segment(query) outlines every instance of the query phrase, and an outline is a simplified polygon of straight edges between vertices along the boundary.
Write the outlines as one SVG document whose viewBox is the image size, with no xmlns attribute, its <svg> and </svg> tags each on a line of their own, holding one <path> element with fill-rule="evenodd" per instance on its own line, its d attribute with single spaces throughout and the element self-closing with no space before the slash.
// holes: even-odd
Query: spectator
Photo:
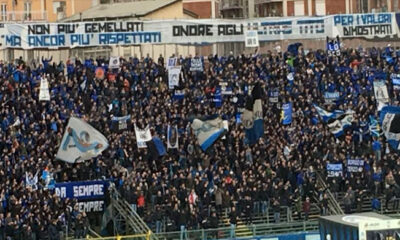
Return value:
<svg viewBox="0 0 400 240">
<path fill-rule="evenodd" d="M 371 206 L 373 211 L 380 212 L 381 210 L 381 204 L 379 198 L 378 199 L 375 195 L 372 199 Z"/>
<path fill-rule="evenodd" d="M 378 164 L 381 160 L 381 156 L 382 146 L 380 141 L 375 137 L 374 136 L 374 140 L 372 144 L 372 148 L 377 162 Z"/>
<path fill-rule="evenodd" d="M 232 207 L 231 211 L 229 215 L 230 223 L 230 239 L 235 239 L 236 235 L 235 233 L 237 222 L 238 217 L 235 207 Z"/>
<path fill-rule="evenodd" d="M 311 205 L 310 198 L 308 197 L 306 197 L 306 201 L 303 204 L 304 220 L 307 221 L 308 221 L 310 211 L 311 207 Z"/>
<path fill-rule="evenodd" d="M 353 204 L 351 193 L 347 192 L 346 191 L 344 198 L 343 196 L 343 200 L 345 208 L 345 212 L 346 214 L 350 214 L 351 213 L 351 209 Z"/>
<path fill-rule="evenodd" d="M 3 213 L 0 213 L 0 240 L 4 240 L 5 238 L 5 221 Z"/>
<path fill-rule="evenodd" d="M 187 234 L 186 226 L 187 222 L 187 213 L 185 209 L 181 209 L 180 211 L 179 209 L 178 224 L 180 227 L 180 240 L 187 239 L 188 239 Z"/>
<path fill-rule="evenodd" d="M 85 230 L 85 222 L 82 216 L 83 215 L 79 213 L 77 216 L 76 221 L 75 219 L 75 224 L 74 228 L 75 230 L 74 234 L 74 238 L 78 239 L 87 237 L 84 235 Z"/>
<path fill-rule="evenodd" d="M 52 220 L 50 224 L 49 225 L 48 230 L 47 230 L 49 235 L 48 239 L 51 240 L 59 240 L 61 239 L 60 236 L 57 224 L 57 220 Z M 75 235 L 76 237 L 81 236 L 82 238 L 86 236 L 86 235 L 78 233 Z M 79 230 L 79 227 L 78 228 Z"/>
<path fill-rule="evenodd" d="M 160 206 L 157 206 L 156 209 L 155 213 L 154 211 L 154 216 L 153 216 L 156 227 L 156 233 L 158 233 L 162 232 L 162 217 L 161 213 L 162 214 Z"/>
<path fill-rule="evenodd" d="M 139 197 L 137 199 L 137 204 L 138 214 L 141 216 L 143 216 L 144 213 L 145 201 L 144 195 L 140 192 Z"/>
<path fill-rule="evenodd" d="M 328 215 L 328 203 L 329 205 L 327 193 L 324 193 L 323 196 L 321 203 L 321 215 L 324 216 Z"/>
<path fill-rule="evenodd" d="M 221 214 L 222 212 L 222 200 L 223 190 L 221 188 L 217 187 L 215 191 L 215 202 L 216 208 L 218 213 Z"/>
<path fill-rule="evenodd" d="M 280 204 L 278 200 L 279 199 L 274 199 L 273 206 L 274 217 L 274 221 L 275 223 L 279 223 L 280 221 Z"/>
</svg>

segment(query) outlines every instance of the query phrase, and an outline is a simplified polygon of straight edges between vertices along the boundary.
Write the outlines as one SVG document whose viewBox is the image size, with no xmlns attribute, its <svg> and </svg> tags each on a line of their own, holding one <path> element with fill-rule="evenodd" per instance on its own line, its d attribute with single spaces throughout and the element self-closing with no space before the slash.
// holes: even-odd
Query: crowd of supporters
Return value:
<svg viewBox="0 0 400 240">
<path fill-rule="evenodd" d="M 190 71 L 191 56 L 177 58 L 182 68 L 178 87 L 171 91 L 168 86 L 168 75 L 164 57 L 121 58 L 120 69 L 108 69 L 108 59 L 68 59 L 65 63 L 43 58 L 39 61 L 18 59 L 12 63 L 0 62 L 0 202 L 0 239 L 60 239 L 59 232 L 67 225 L 74 229 L 78 237 L 83 237 L 88 225 L 86 213 L 78 211 L 76 201 L 60 199 L 47 185 L 44 172 L 58 182 L 79 181 L 105 178 L 112 180 L 131 206 L 149 223 L 156 225 L 156 231 L 205 228 L 212 228 L 218 225 L 220 213 L 228 208 L 231 224 L 245 216 L 248 222 L 256 214 L 265 214 L 267 208 L 275 212 L 275 221 L 279 221 L 279 211 L 282 206 L 294 207 L 301 218 L 307 219 L 311 202 L 319 204 L 323 214 L 327 214 L 327 202 L 325 192 L 315 188 L 317 171 L 324 175 L 326 163 L 345 163 L 348 158 L 365 160 L 364 170 L 359 173 L 344 173 L 344 178 L 326 178 L 333 194 L 343 193 L 347 213 L 366 195 L 377 197 L 386 194 L 387 201 L 400 196 L 400 165 L 397 153 L 388 147 L 383 137 L 373 138 L 368 128 L 369 116 L 378 118 L 377 104 L 374 98 L 373 80 L 385 79 L 392 105 L 399 105 L 400 95 L 392 86 L 389 75 L 399 72 L 400 52 L 388 47 L 384 49 L 342 49 L 341 55 L 328 57 L 325 50 L 305 51 L 301 48 L 295 53 L 271 51 L 260 52 L 256 54 L 201 57 L 205 71 Z M 99 157 L 77 164 L 71 164 L 56 160 L 55 156 L 70 115 L 82 118 L 106 136 L 111 146 Z M 262 100 L 265 135 L 252 146 L 246 144 L 244 126 L 237 121 L 237 114 L 243 111 L 252 86 L 259 81 L 264 92 Z M 224 139 L 218 139 L 206 152 L 201 149 L 190 126 L 192 117 L 217 114 L 230 123 Z M 152 136 L 158 136 L 166 144 L 168 125 L 177 125 L 179 133 L 179 149 L 169 149 L 161 158 L 148 149 L 138 149 L 133 124 L 140 127 L 151 126 Z M 329 111 L 350 109 L 355 112 L 352 124 L 341 137 L 337 138 L 331 133 L 314 108 L 313 103 Z M 290 125 L 282 125 L 281 105 L 289 102 L 293 103 L 293 119 Z M 48 78 L 51 101 L 38 101 L 40 78 Z M 113 128 L 112 117 L 131 116 L 126 130 L 118 131 Z M 232 93 L 222 96 L 222 105 L 214 103 L 215 95 L 222 84 Z M 340 97 L 332 104 L 325 104 L 325 92 L 340 92 Z M 104 80 L 94 73 L 99 66 L 105 71 Z M 279 92 L 278 101 L 271 101 L 271 91 Z M 168 229 L 162 223 L 167 216 L 172 224 Z M 184 97 L 176 97 L 176 90 L 184 93 Z M 287 77 L 293 71 L 293 80 Z"/>
</svg>

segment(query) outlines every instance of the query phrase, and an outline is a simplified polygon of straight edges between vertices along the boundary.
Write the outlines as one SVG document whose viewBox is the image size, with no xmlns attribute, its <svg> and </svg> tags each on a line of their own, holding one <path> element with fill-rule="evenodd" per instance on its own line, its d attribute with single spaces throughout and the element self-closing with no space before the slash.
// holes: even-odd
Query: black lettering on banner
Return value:
<svg viewBox="0 0 400 240">
<path fill-rule="evenodd" d="M 95 22 L 93 23 L 86 23 L 85 26 L 85 33 L 103 33 L 124 32 L 139 32 L 143 30 L 143 23 L 141 22 L 103 22 L 97 23 L 99 22 Z"/>
<path fill-rule="evenodd" d="M 181 25 L 173 26 L 173 35 L 174 37 L 179 36 L 213 36 L 212 29 L 212 25 L 205 24 L 202 24 L 198 25 L 187 25 L 183 26 Z"/>
<path fill-rule="evenodd" d="M 50 25 L 48 24 L 35 24 L 31 25 L 28 25 L 28 35 L 33 34 L 39 34 L 41 35 L 46 34 L 50 34 Z"/>
<path fill-rule="evenodd" d="M 243 31 L 244 27 L 241 23 L 239 27 L 234 24 L 220 24 L 222 25 L 218 25 L 218 35 L 225 35 L 229 36 L 236 35 L 243 35 Z"/>
<path fill-rule="evenodd" d="M 58 34 L 63 33 L 67 34 L 71 34 L 75 33 L 75 25 L 71 24 L 58 24 L 57 27 Z"/>
<path fill-rule="evenodd" d="M 376 35 L 389 35 L 393 34 L 392 32 L 392 28 L 391 24 L 386 24 L 384 25 L 379 25 L 359 26 L 343 26 L 343 32 L 344 36 L 357 36 Z"/>
</svg>

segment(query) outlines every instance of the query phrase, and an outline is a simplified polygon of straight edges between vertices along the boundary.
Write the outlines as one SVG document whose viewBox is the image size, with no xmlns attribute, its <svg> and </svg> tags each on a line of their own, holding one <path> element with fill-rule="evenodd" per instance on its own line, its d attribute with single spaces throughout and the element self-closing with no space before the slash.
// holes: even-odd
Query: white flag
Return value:
<svg viewBox="0 0 400 240">
<path fill-rule="evenodd" d="M 85 80 L 80 84 L 80 88 L 83 92 L 85 90 L 86 86 L 86 84 L 87 80 Z"/>
<path fill-rule="evenodd" d="M 227 131 L 229 131 L 229 122 L 227 120 L 223 120 L 223 123 L 222 121 L 224 129 Z M 226 138 L 225 134 L 224 137 L 223 135 L 221 139 L 226 139 Z"/>
<path fill-rule="evenodd" d="M 138 148 L 147 148 L 146 142 L 151 141 L 152 139 L 152 138 L 149 126 L 147 124 L 146 128 L 142 129 L 138 128 L 136 124 L 134 126 L 137 143 Z"/>
<path fill-rule="evenodd" d="M 245 33 L 245 46 L 248 47 L 259 47 L 259 43 L 258 32 L 254 30 L 250 30 Z"/>
<path fill-rule="evenodd" d="M 109 64 L 109 68 L 112 69 L 119 68 L 120 66 L 120 61 L 119 57 L 110 57 Z"/>
<path fill-rule="evenodd" d="M 50 101 L 50 96 L 48 84 L 48 80 L 46 78 L 42 78 L 41 80 L 40 89 L 39 97 L 39 101 Z"/>
<path fill-rule="evenodd" d="M 376 80 L 378 81 L 374 81 L 374 90 L 375 98 L 377 102 L 378 106 L 378 111 L 379 111 L 385 106 L 386 106 L 390 99 L 389 99 L 387 87 L 384 81 L 382 81 Z"/>
<path fill-rule="evenodd" d="M 177 126 L 172 127 L 169 125 L 168 124 L 167 141 L 167 148 L 170 149 L 175 149 L 179 148 L 179 137 L 178 130 Z"/>
<path fill-rule="evenodd" d="M 169 84 L 169 89 L 174 89 L 174 86 L 179 86 L 179 75 L 181 71 L 181 67 L 179 66 L 177 67 L 173 67 L 169 68 L 168 73 Z"/>
<path fill-rule="evenodd" d="M 71 163 L 80 162 L 88 160 L 101 154 L 109 145 L 107 140 L 104 135 L 103 135 L 89 124 L 82 120 L 74 117 L 71 117 L 66 128 L 61 144 L 58 150 L 56 158 Z"/>
</svg>

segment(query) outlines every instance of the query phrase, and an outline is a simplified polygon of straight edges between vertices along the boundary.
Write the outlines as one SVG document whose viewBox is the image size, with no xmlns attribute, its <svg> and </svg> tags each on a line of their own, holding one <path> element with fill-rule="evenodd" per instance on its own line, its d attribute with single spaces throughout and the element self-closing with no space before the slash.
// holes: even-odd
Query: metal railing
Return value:
<svg viewBox="0 0 400 240">
<path fill-rule="evenodd" d="M 319 172 L 316 172 L 317 180 L 317 185 L 320 185 L 325 191 L 325 192 L 328 196 L 328 205 L 329 209 L 333 214 L 340 215 L 344 214 L 344 212 L 340 205 L 335 198 L 329 188 L 326 184 L 321 175 Z"/>
<path fill-rule="evenodd" d="M 241 225 L 236 227 L 234 230 L 236 236 L 251 237 L 260 236 L 275 235 L 287 233 L 302 232 L 310 232 L 318 230 L 319 226 L 317 221 L 308 221 L 306 222 L 294 222 L 290 223 L 268 224 L 262 224 L 246 226 Z M 223 227 L 225 228 L 208 229 L 192 230 L 178 231 L 174 232 L 156 233 L 157 237 L 160 239 L 168 240 L 173 239 L 180 239 L 181 234 L 187 235 L 187 239 L 194 240 L 221 239 L 225 239 L 230 238 L 232 227 Z M 245 235 L 240 233 L 245 232 Z"/>
<path fill-rule="evenodd" d="M 149 232 L 146 234 L 128 235 L 124 236 L 120 236 L 104 237 L 95 237 L 97 238 L 88 237 L 85 239 L 98 240 L 123 240 L 127 239 L 131 240 L 142 239 L 150 240 L 151 238 L 151 232 Z"/>
<path fill-rule="evenodd" d="M 47 11 L 29 11 L 31 12 L 23 11 L 8 11 L 6 12 L 0 13 L 0 21 L 5 22 L 28 22 L 43 21 L 47 21 L 48 19 L 47 15 Z"/>
</svg>

